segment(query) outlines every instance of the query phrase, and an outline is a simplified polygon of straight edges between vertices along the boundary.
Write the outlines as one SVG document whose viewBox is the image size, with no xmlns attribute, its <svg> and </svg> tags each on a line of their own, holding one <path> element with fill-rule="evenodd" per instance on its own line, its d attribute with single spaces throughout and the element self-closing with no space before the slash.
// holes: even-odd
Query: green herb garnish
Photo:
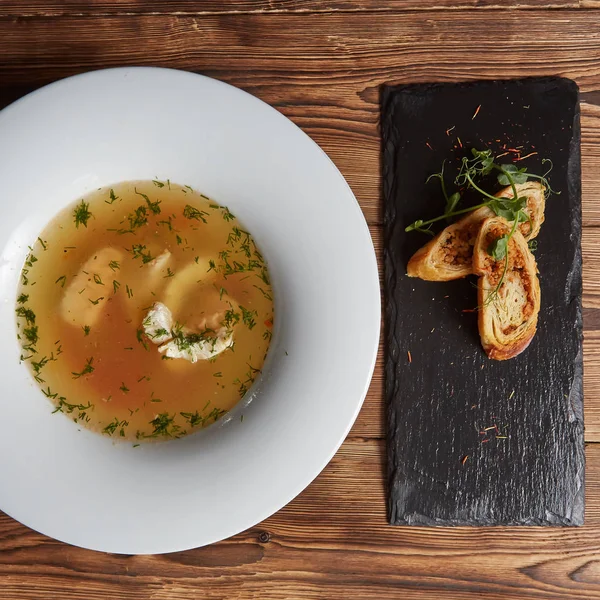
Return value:
<svg viewBox="0 0 600 600">
<path fill-rule="evenodd" d="M 258 315 L 258 312 L 255 310 L 251 310 L 247 309 L 240 305 L 240 309 L 242 312 L 242 316 L 244 324 L 251 330 L 256 324 L 254 317 Z"/>
<path fill-rule="evenodd" d="M 89 210 L 89 203 L 87 203 L 83 200 L 79 203 L 73 211 L 74 221 L 77 229 L 80 224 L 87 228 L 87 224 L 89 220 L 93 215 Z"/>
<path fill-rule="evenodd" d="M 173 437 L 180 429 L 180 427 L 174 423 L 175 415 L 170 416 L 167 412 L 158 414 L 149 424 L 153 426 L 153 432 L 148 437 L 157 437 L 161 436 L 166 437 Z"/>
<path fill-rule="evenodd" d="M 23 306 L 19 306 L 15 311 L 18 317 L 24 318 L 28 324 L 34 324 L 36 319 L 35 313 L 30 309 Z"/>
<path fill-rule="evenodd" d="M 38 340 L 38 326 L 34 325 L 30 327 L 23 329 L 23 334 L 31 346 L 35 345 Z"/>
<path fill-rule="evenodd" d="M 523 212 L 525 199 L 519 198 L 515 188 L 516 183 L 524 183 L 530 178 L 538 179 L 542 182 L 548 192 L 553 192 L 548 182 L 547 177 L 552 167 L 543 176 L 539 176 L 528 172 L 524 168 L 518 169 L 514 164 L 499 164 L 494 161 L 491 150 L 480 151 L 472 148 L 472 158 L 463 157 L 460 170 L 455 180 L 456 186 L 465 186 L 473 189 L 487 199 L 483 202 L 468 208 L 457 210 L 455 209 L 460 199 L 456 199 L 454 195 L 448 196 L 444 185 L 443 190 L 446 201 L 446 208 L 451 208 L 438 217 L 428 220 L 418 220 L 406 227 L 405 231 L 419 231 L 431 234 L 430 225 L 440 220 L 470 212 L 484 206 L 490 207 L 498 215 L 513 221 L 519 215 L 521 222 L 528 220 L 528 216 Z M 513 198 L 499 198 L 484 191 L 477 185 L 476 180 L 481 177 L 489 174 L 494 170 L 498 171 L 497 181 L 502 185 L 510 185 L 513 190 Z M 443 168 L 440 173 L 432 175 L 428 180 L 434 177 L 443 181 Z M 550 162 L 547 158 L 542 163 Z"/>
<path fill-rule="evenodd" d="M 140 244 L 134 244 L 130 250 L 134 259 L 141 258 L 142 260 L 142 264 L 146 264 L 150 262 L 154 259 L 151 255 L 149 251 L 145 251 L 147 246 Z"/>
<path fill-rule="evenodd" d="M 91 357 L 86 360 L 86 363 L 83 369 L 79 372 L 72 372 L 73 379 L 78 379 L 83 376 L 89 374 L 93 373 L 95 369 L 92 365 L 93 361 L 93 357 Z"/>
<path fill-rule="evenodd" d="M 228 222 L 234 220 L 235 216 L 229 211 L 228 207 L 224 206 L 222 208 L 221 206 L 223 219 Z"/>
<path fill-rule="evenodd" d="M 88 402 L 89 403 L 85 405 L 81 404 L 72 404 L 67 402 L 66 398 L 62 396 L 58 398 L 58 402 L 55 409 L 52 413 L 62 412 L 67 414 L 71 414 L 77 411 L 79 419 L 86 419 L 86 415 L 87 411 L 93 409 L 94 405 Z M 53 394 L 50 398 L 56 399 L 57 394 Z M 50 388 L 48 388 L 48 392 L 50 392 Z"/>
<path fill-rule="evenodd" d="M 124 428 L 129 425 L 129 422 L 125 420 L 119 420 L 116 416 L 113 421 L 104 428 L 103 427 L 102 433 L 111 436 L 115 433 L 118 428 L 119 430 L 119 435 L 124 438 L 125 434 Z"/>
<path fill-rule="evenodd" d="M 113 189 L 111 187 L 109 194 L 109 200 L 105 200 L 105 203 L 109 204 L 113 204 L 119 197 L 115 195 L 115 193 Z"/>
<path fill-rule="evenodd" d="M 143 330 L 138 328 L 136 331 L 136 337 L 138 342 L 142 344 L 145 350 L 149 350 L 148 345 L 145 339 Z"/>
<path fill-rule="evenodd" d="M 443 164 L 441 172 L 431 176 L 427 181 L 433 178 L 439 179 L 446 202 L 445 212 L 440 216 L 429 220 L 418 220 L 406 227 L 405 231 L 420 231 L 424 233 L 432 234 L 431 225 L 440 220 L 467 213 L 482 207 L 488 207 L 498 216 L 502 217 L 512 224 L 510 231 L 493 242 L 487 250 L 488 254 L 495 260 L 505 260 L 504 269 L 496 287 L 487 295 L 486 303 L 494 300 L 504 281 L 509 263 L 508 249 L 510 241 L 519 223 L 529 221 L 532 228 L 531 220 L 526 211 L 527 199 L 518 195 L 516 185 L 524 183 L 530 178 L 537 179 L 543 183 L 547 193 L 553 192 L 546 178 L 552 168 L 552 162 L 544 158 L 542 164 L 549 162 L 551 167 L 542 177 L 528 172 L 525 167 L 519 168 L 513 164 L 496 164 L 491 150 L 483 150 L 471 149 L 471 158 L 463 157 L 459 172 L 454 181 L 455 185 L 472 189 L 484 198 L 484 201 L 472 207 L 458 210 L 456 208 L 461 199 L 460 192 L 455 192 L 449 196 L 445 185 Z M 513 197 L 499 197 L 489 194 L 478 185 L 477 180 L 493 172 L 497 171 L 497 180 L 499 184 L 511 187 Z"/>
<path fill-rule="evenodd" d="M 152 202 L 147 195 L 142 193 L 138 192 L 136 188 L 134 188 L 135 195 L 136 194 L 142 196 L 145 200 L 149 209 L 152 213 L 156 215 L 161 213 L 160 205 L 161 203 L 160 201 Z"/>
<path fill-rule="evenodd" d="M 194 413 L 186 412 L 180 412 L 180 414 L 190 425 L 192 428 L 203 423 L 203 419 L 199 412 L 195 411 Z"/>
<path fill-rule="evenodd" d="M 188 204 L 184 208 L 183 212 L 183 216 L 188 219 L 198 220 L 204 222 L 202 223 L 207 223 L 206 217 L 209 213 L 198 209 Z"/>
</svg>

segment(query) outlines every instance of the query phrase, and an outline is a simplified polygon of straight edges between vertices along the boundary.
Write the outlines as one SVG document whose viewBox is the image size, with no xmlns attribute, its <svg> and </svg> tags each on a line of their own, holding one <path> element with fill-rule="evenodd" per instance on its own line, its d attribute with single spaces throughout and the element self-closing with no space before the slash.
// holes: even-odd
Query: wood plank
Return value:
<svg viewBox="0 0 600 600">
<path fill-rule="evenodd" d="M 591 8 L 597 6 L 596 0 L 508 0 L 504 2 L 497 0 L 337 0 L 235 0 L 225 3 L 214 0 L 164 0 L 160 1 L 128 0 L 29 0 L 25 3 L 14 0 L 5 0 L 0 6 L 0 16 L 54 16 L 77 15 L 111 15 L 172 14 L 183 15 L 238 14 L 361 12 L 372 11 L 386 13 L 395 11 L 420 10 L 443 10 L 504 9 L 508 8 L 527 9 L 538 9 Z"/>
<path fill-rule="evenodd" d="M 437 598 L 448 600 L 474 600 L 483 597 L 500 600 L 546 600 L 599 599 L 600 553 L 600 445 L 587 446 L 586 526 L 577 528 L 421 528 L 388 526 L 385 519 L 384 450 L 382 441 L 348 440 L 322 474 L 299 496 L 273 517 L 229 540 L 204 548 L 162 556 L 122 556 L 102 554 L 70 547 L 36 533 L 0 514 L 0 594 L 4 600 L 94 599 L 107 598 L 118 600 L 195 600 L 199 598 L 250 600 L 330 600 L 371 597 L 383 600 Z"/>
<path fill-rule="evenodd" d="M 582 144 L 584 225 L 600 225 L 600 205 L 593 200 L 600 195 L 600 66 L 597 47 L 600 36 L 600 11 L 578 11 L 505 13 L 502 19 L 510 38 L 496 27 L 497 13 L 490 11 L 453 12 L 411 13 L 386 15 L 366 14 L 300 15 L 286 14 L 191 17 L 75 17 L 15 20 L 0 20 L 0 103 L 5 104 L 48 82 L 90 69 L 131 64 L 166 66 L 194 70 L 237 85 L 275 106 L 312 136 L 334 160 L 352 187 L 370 223 L 380 223 L 380 142 L 377 128 L 379 113 L 379 86 L 386 81 L 397 83 L 430 80 L 469 80 L 485 77 L 505 77 L 556 73 L 577 79 L 583 92 L 582 119 Z M 469 43 L 475 32 L 485 32 L 481 48 Z M 476 58 L 485 53 L 486 63 Z"/>
<path fill-rule="evenodd" d="M 584 399 L 585 421 L 585 439 L 589 442 L 600 442 L 600 233 L 600 228 L 586 226 L 583 230 L 582 248 L 584 271 L 584 291 L 583 295 L 584 317 Z M 350 433 L 350 437 L 362 437 L 383 438 L 385 434 L 383 392 L 384 388 L 383 365 L 383 342 L 381 341 L 372 382 L 362 409 Z M 373 225 L 370 229 L 378 257 L 378 261 L 381 266 L 382 234 L 381 227 Z M 380 268 L 380 282 L 382 285 L 382 273 Z"/>
</svg>

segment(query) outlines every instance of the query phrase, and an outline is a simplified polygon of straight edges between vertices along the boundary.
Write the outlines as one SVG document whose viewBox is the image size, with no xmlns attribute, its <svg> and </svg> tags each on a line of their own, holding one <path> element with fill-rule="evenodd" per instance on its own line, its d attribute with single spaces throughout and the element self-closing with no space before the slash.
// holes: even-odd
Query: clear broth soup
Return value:
<svg viewBox="0 0 600 600">
<path fill-rule="evenodd" d="M 182 187 L 167 181 L 136 181 L 99 189 L 64 210 L 46 227 L 32 247 L 22 271 L 16 310 L 22 356 L 45 396 L 55 404 L 55 412 L 63 412 L 79 424 L 111 437 L 138 442 L 179 438 L 217 420 L 243 398 L 262 369 L 271 338 L 274 317 L 272 292 L 267 265 L 253 238 L 229 210 L 186 186 Z"/>
</svg>

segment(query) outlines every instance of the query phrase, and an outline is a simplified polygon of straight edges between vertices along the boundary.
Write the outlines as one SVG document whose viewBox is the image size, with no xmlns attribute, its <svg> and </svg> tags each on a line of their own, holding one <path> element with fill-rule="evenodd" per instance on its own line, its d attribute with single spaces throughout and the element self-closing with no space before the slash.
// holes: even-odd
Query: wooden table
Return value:
<svg viewBox="0 0 600 600">
<path fill-rule="evenodd" d="M 464 80 L 535 75 L 562 75 L 575 79 L 581 87 L 582 117 L 585 370 L 587 464 L 586 525 L 578 529 L 504 528 L 393 528 L 385 524 L 382 357 L 361 414 L 342 448 L 317 480 L 285 508 L 256 527 L 213 546 L 166 556 L 116 556 L 85 551 L 53 541 L 0 514 L 0 599 L 162 600 L 221 599 L 425 599 L 600 599 L 600 0 L 305 0 L 165 1 L 119 0 L 0 0 L 0 107 L 47 82 L 88 70 L 121 65 L 157 65 L 199 72 L 236 85 L 270 103 L 300 126 L 327 152 L 345 176 L 361 204 L 378 250 L 381 246 L 379 92 L 381 83 Z M 169 527 L 167 518 L 156 527 Z"/>
</svg>

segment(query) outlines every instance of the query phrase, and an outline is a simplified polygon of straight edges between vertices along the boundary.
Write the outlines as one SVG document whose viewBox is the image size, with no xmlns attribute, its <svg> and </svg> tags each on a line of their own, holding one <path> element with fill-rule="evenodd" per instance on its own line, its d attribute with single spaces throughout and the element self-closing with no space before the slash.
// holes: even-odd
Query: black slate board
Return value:
<svg viewBox="0 0 600 600">
<path fill-rule="evenodd" d="M 556 78 L 384 87 L 382 93 L 383 179 L 385 236 L 386 376 L 389 522 L 393 524 L 424 525 L 582 525 L 584 517 L 584 446 L 582 365 L 580 147 L 578 88 L 573 81 Z M 406 263 L 414 251 L 429 239 L 419 232 L 405 233 L 404 227 L 418 218 L 430 218 L 443 212 L 444 202 L 437 182 L 424 183 L 447 159 L 448 174 L 470 147 L 490 148 L 499 155 L 502 146 L 537 154 L 516 164 L 542 175 L 541 158 L 551 159 L 554 167 L 549 177 L 552 187 L 561 194 L 549 197 L 536 253 L 540 274 L 542 305 L 537 334 L 528 349 L 515 359 L 500 362 L 487 359 L 479 342 L 476 312 L 462 312 L 477 304 L 474 277 L 447 283 L 432 283 L 406 277 Z M 500 186 L 490 181 L 485 189 L 496 191 Z"/>
</svg>

